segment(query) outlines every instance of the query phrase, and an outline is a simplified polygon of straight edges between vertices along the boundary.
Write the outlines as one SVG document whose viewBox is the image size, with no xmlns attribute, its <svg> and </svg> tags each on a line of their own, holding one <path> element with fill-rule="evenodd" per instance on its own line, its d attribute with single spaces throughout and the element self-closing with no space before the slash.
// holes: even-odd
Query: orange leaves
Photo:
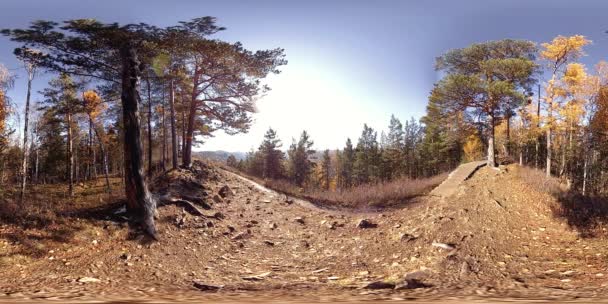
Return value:
<svg viewBox="0 0 608 304">
<path fill-rule="evenodd" d="M 102 103 L 102 99 L 96 92 L 92 90 L 87 91 L 83 92 L 83 97 L 84 107 L 87 114 L 94 120 L 106 107 L 106 105 Z"/>
</svg>

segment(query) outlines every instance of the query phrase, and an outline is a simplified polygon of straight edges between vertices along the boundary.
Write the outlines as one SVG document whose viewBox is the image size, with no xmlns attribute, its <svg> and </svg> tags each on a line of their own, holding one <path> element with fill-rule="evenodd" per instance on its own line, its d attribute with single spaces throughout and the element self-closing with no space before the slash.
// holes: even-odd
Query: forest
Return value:
<svg viewBox="0 0 608 304">
<path fill-rule="evenodd" d="M 316 155 L 311 137 L 306 131 L 283 152 L 275 130 L 269 129 L 258 149 L 250 152 L 245 160 L 228 159 L 228 165 L 263 179 L 281 179 L 297 186 L 313 189 L 339 190 L 343 196 L 351 189 L 361 185 L 382 184 L 405 177 L 410 179 L 427 178 L 453 169 L 461 163 L 485 159 L 490 167 L 513 163 L 543 170 L 547 177 L 557 177 L 573 192 L 595 197 L 605 196 L 606 181 L 606 103 L 608 99 L 608 63 L 602 61 L 588 68 L 578 60 L 584 55 L 584 47 L 592 42 L 582 36 L 558 36 L 549 42 L 538 45 L 534 42 L 510 39 L 474 44 L 465 48 L 451 50 L 438 57 L 435 68 L 445 75 L 434 87 L 429 96 L 426 115 L 418 121 L 413 118 L 403 123 L 393 115 L 386 130 L 376 131 L 365 124 L 356 145 L 348 138 L 343 149 L 334 151 L 325 150 L 321 156 Z M 408 182 L 401 180 L 402 186 Z"/>
</svg>

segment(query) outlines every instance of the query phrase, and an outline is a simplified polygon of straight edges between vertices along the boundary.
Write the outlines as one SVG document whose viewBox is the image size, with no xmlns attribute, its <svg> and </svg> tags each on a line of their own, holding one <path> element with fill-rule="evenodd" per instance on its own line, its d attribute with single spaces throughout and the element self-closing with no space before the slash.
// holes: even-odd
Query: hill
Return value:
<svg viewBox="0 0 608 304">
<path fill-rule="evenodd" d="M 204 159 L 221 162 L 225 163 L 225 162 L 230 155 L 234 155 L 235 156 L 237 160 L 245 159 L 246 157 L 246 153 L 244 152 L 231 152 L 220 150 L 216 150 L 218 151 L 201 151 L 193 152 L 193 155 L 202 159 Z"/>
</svg>

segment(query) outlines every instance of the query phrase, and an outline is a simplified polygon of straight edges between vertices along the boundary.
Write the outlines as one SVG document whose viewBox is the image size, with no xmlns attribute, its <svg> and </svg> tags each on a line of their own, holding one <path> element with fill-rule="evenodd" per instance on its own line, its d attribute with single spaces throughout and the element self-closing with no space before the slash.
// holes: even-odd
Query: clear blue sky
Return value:
<svg viewBox="0 0 608 304">
<path fill-rule="evenodd" d="M 26 27 L 30 21 L 38 19 L 61 20 L 77 18 L 95 18 L 105 22 L 145 22 L 163 26 L 201 16 L 214 16 L 228 29 L 216 37 L 230 41 L 240 41 L 249 49 L 285 48 L 289 62 L 281 74 L 268 80 L 273 90 L 258 102 L 259 113 L 255 115 L 256 122 L 249 133 L 232 136 L 219 134 L 197 149 L 210 150 L 246 151 L 258 145 L 269 125 L 277 129 L 285 147 L 304 129 L 309 130 L 318 149 L 342 147 L 347 137 L 357 140 L 364 122 L 377 129 L 384 129 L 392 113 L 403 120 L 413 117 L 418 118 L 424 114 L 428 93 L 438 77 L 433 68 L 434 58 L 449 49 L 463 47 L 471 43 L 505 38 L 528 39 L 539 43 L 548 41 L 557 35 L 583 34 L 594 42 L 586 50 L 588 56 L 582 60 L 590 67 L 597 62 L 608 58 L 608 1 L 516 0 L 505 1 L 407 0 L 345 1 L 312 0 L 302 1 L 230 1 L 177 0 L 169 1 L 103 0 L 1 0 L 0 5 L 0 28 Z M 21 75 L 10 95 L 22 111 L 25 87 L 24 78 L 12 53 L 15 44 L 0 36 L 0 62 Z M 35 91 L 42 90 L 48 80 L 41 76 L 34 86 Z"/>
</svg>

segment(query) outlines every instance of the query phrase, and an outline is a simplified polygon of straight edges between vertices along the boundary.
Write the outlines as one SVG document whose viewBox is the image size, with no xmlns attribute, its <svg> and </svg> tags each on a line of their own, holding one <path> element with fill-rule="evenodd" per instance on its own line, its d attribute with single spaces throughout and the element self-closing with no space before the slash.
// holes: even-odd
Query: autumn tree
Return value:
<svg viewBox="0 0 608 304">
<path fill-rule="evenodd" d="M 488 165 L 492 167 L 496 166 L 495 144 L 495 128 L 498 122 L 508 116 L 510 111 L 523 103 L 525 99 L 525 92 L 534 81 L 533 77 L 536 66 L 534 62 L 536 48 L 533 42 L 508 39 L 504 40 L 475 44 L 465 48 L 452 50 L 437 59 L 436 68 L 446 73 L 445 77 L 436 84 L 431 94 L 430 100 L 442 101 L 441 104 L 454 112 L 460 112 L 469 110 L 486 117 L 486 124 L 488 132 L 488 151 L 487 155 Z"/>
<path fill-rule="evenodd" d="M 545 121 L 546 135 L 546 175 L 551 176 L 552 160 L 552 142 L 553 132 L 556 122 L 554 117 L 554 113 L 558 107 L 557 98 L 564 93 L 557 83 L 569 61 L 575 60 L 583 55 L 583 47 L 591 42 L 583 36 L 578 35 L 568 37 L 560 36 L 555 38 L 549 43 L 543 43 L 540 55 L 543 60 L 545 60 L 550 71 L 551 78 L 545 83 L 545 103 L 547 116 Z"/>
<path fill-rule="evenodd" d="M 105 142 L 106 138 L 103 126 L 99 124 L 98 118 L 100 115 L 106 108 L 105 104 L 102 103 L 102 98 L 94 91 L 91 90 L 83 92 L 83 108 L 88 117 L 89 123 L 89 134 L 93 130 L 98 141 L 101 152 L 102 163 L 106 184 L 106 191 L 110 191 L 109 171 L 108 160 L 108 154 Z"/>
</svg>

